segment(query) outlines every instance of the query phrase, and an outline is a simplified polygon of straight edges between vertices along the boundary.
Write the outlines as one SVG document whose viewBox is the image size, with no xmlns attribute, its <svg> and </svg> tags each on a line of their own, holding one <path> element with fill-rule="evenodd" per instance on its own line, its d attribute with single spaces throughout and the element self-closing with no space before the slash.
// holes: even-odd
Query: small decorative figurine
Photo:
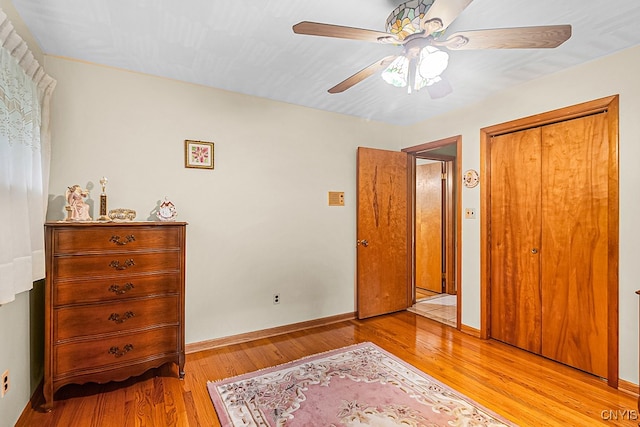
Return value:
<svg viewBox="0 0 640 427">
<path fill-rule="evenodd" d="M 67 212 L 67 221 L 91 221 L 92 219 L 89 214 L 89 205 L 83 200 L 89 195 L 89 191 L 80 187 L 78 184 L 68 187 L 66 194 L 66 199 L 68 204 L 65 208 Z"/>
<path fill-rule="evenodd" d="M 174 204 L 165 196 L 164 201 L 160 205 L 157 211 L 157 216 L 159 220 L 164 221 L 174 221 L 177 216 L 177 212 Z"/>
<path fill-rule="evenodd" d="M 111 219 L 107 214 L 107 196 L 105 190 L 108 179 L 103 176 L 99 181 L 102 187 L 102 191 L 100 195 L 100 216 L 97 220 L 104 221 L 110 221 Z"/>
</svg>

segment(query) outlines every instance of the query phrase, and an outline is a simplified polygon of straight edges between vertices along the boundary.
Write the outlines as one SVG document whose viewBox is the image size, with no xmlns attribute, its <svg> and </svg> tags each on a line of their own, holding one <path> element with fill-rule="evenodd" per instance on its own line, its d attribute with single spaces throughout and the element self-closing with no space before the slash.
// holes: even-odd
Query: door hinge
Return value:
<svg viewBox="0 0 640 427">
<path fill-rule="evenodd" d="M 446 180 L 447 178 L 447 174 L 448 173 L 445 172 L 441 173 L 441 178 L 442 180 Z"/>
</svg>

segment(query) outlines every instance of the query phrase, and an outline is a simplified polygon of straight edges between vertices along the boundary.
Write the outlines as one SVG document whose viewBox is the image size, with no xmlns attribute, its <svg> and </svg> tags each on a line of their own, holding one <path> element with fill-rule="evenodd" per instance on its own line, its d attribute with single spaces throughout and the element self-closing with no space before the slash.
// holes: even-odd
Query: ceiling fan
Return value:
<svg viewBox="0 0 640 427">
<path fill-rule="evenodd" d="M 404 48 L 400 54 L 385 57 L 364 68 L 328 90 L 330 94 L 340 93 L 382 70 L 382 77 L 386 82 L 399 87 L 408 87 L 409 92 L 426 87 L 432 99 L 448 95 L 452 90 L 450 84 L 441 76 L 448 65 L 448 53 L 444 50 L 505 49 L 554 48 L 571 38 L 571 25 L 557 25 L 463 31 L 445 36 L 444 31 L 469 5 L 473 0 L 409 0 L 396 8 L 389 16 L 386 22 L 386 32 L 322 23 L 303 21 L 293 26 L 293 33 L 347 39 L 398 45 Z"/>
</svg>

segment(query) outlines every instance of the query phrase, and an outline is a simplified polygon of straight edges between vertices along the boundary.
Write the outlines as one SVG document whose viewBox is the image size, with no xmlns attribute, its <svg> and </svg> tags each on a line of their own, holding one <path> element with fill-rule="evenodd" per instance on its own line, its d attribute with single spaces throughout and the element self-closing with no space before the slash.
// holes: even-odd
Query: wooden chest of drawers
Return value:
<svg viewBox="0 0 640 427">
<path fill-rule="evenodd" d="M 49 410 L 53 407 L 54 394 L 60 387 L 72 383 L 120 381 L 169 362 L 177 363 L 180 377 L 184 377 L 184 319 L 185 245 L 186 223 L 179 222 L 83 223 L 45 223 L 46 237 L 45 340 L 44 410 Z"/>
</svg>

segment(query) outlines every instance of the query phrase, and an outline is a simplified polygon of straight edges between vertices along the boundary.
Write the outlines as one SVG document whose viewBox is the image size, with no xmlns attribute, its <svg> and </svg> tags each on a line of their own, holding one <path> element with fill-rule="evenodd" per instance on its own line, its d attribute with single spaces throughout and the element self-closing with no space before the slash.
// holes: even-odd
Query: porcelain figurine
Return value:
<svg viewBox="0 0 640 427">
<path fill-rule="evenodd" d="M 67 211 L 67 220 L 72 221 L 91 221 L 92 219 L 89 214 L 89 206 L 85 201 L 89 194 L 88 190 L 82 188 L 77 184 L 67 188 L 66 195 L 66 199 L 68 204 L 65 208 Z"/>
</svg>

